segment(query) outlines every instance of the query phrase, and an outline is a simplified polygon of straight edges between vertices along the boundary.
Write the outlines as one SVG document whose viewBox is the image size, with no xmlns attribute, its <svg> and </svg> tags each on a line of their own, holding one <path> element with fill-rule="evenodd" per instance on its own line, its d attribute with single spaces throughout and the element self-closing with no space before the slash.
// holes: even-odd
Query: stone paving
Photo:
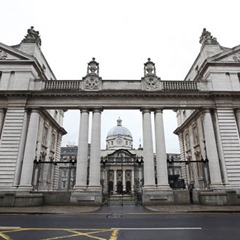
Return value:
<svg viewBox="0 0 240 240">
<path fill-rule="evenodd" d="M 172 214 L 176 213 L 192 213 L 196 212 L 209 213 L 217 212 L 230 213 L 240 213 L 240 205 L 236 206 L 209 206 L 197 205 L 194 204 L 190 205 L 172 205 L 150 206 L 146 206 L 144 207 L 140 205 L 137 206 L 133 205 L 124 205 L 126 206 L 116 205 L 99 207 L 93 206 L 51 206 L 29 207 L 0 207 L 0 214 L 71 214 L 69 215 L 76 214 L 93 214 L 116 213 L 123 213 L 127 214 L 140 213 L 138 214 L 145 213 L 168 213 Z"/>
</svg>

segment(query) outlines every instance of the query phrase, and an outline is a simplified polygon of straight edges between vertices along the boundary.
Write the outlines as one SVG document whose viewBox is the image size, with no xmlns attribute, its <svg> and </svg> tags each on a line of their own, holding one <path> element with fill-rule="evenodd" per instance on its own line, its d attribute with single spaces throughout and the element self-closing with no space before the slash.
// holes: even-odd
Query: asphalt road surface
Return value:
<svg viewBox="0 0 240 240">
<path fill-rule="evenodd" d="M 70 239 L 79 239 L 88 240 L 92 239 L 105 240 L 152 240 L 156 239 L 163 240 L 207 240 L 211 239 L 216 240 L 224 240 L 228 239 L 235 240 L 240 240 L 240 213 L 219 213 L 209 214 L 205 213 L 189 214 L 161 214 L 144 210 L 141 206 L 135 207 L 124 207 L 118 206 L 116 207 L 104 207 L 98 212 L 89 214 L 73 215 L 45 214 L 4 214 L 0 215 L 0 239 L 10 240 L 41 240 Z"/>
</svg>

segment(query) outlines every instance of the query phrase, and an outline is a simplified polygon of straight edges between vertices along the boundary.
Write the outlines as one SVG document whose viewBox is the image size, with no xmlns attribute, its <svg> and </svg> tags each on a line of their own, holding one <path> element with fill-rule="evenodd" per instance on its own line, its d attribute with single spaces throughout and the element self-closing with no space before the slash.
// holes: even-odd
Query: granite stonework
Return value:
<svg viewBox="0 0 240 240">
<path fill-rule="evenodd" d="M 157 76 L 155 64 L 149 59 L 144 65 L 144 75 L 141 79 L 131 80 L 104 80 L 99 75 L 99 65 L 94 58 L 88 64 L 87 75 L 80 80 L 57 80 L 41 50 L 41 41 L 39 32 L 31 26 L 22 42 L 18 45 L 10 46 L 0 43 L 0 132 L 1 136 L 0 147 L 0 206 L 37 206 L 47 204 L 100 205 L 102 201 L 102 190 L 100 186 L 101 150 L 101 111 L 114 109 L 137 110 L 142 111 L 143 135 L 143 178 L 142 201 L 144 205 L 173 204 L 187 204 L 191 202 L 206 205 L 234 205 L 239 204 L 240 182 L 240 170 L 239 165 L 240 145 L 240 45 L 233 48 L 227 48 L 220 45 L 216 38 L 212 36 L 210 32 L 204 29 L 200 38 L 201 48 L 197 57 L 183 81 L 173 81 L 163 80 Z M 67 132 L 63 127 L 64 112 L 69 109 L 77 109 L 81 114 L 78 153 L 76 161 L 76 182 L 72 181 L 73 187 L 70 192 L 59 193 L 59 170 L 61 138 Z M 174 180 L 179 173 L 168 173 L 168 164 L 166 156 L 165 140 L 162 114 L 165 109 L 172 109 L 177 113 L 178 128 L 173 132 L 179 136 L 181 157 L 178 163 L 185 169 L 182 177 L 185 181 L 187 190 L 170 188 L 169 183 L 171 174 Z M 89 133 L 89 114 L 93 116 L 90 158 L 87 157 Z M 156 142 L 156 165 L 154 161 L 153 142 Z M 155 125 L 155 136 L 152 130 L 152 121 Z M 154 121 L 151 120 L 154 114 Z"/>
</svg>

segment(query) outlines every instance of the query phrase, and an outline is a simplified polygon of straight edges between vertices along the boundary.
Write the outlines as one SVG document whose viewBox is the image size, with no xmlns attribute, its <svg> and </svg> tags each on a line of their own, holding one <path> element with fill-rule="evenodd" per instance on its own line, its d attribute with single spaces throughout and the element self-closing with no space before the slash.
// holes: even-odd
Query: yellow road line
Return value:
<svg viewBox="0 0 240 240">
<path fill-rule="evenodd" d="M 11 238 L 4 234 L 5 233 L 0 232 L 0 237 L 1 237 L 5 240 L 11 240 Z"/>
<path fill-rule="evenodd" d="M 70 229 L 62 228 L 18 228 L 14 228 L 6 227 L 6 229 L 2 228 L 0 231 L 0 237 L 1 237 L 5 240 L 11 240 L 5 233 L 11 233 L 25 231 L 64 231 L 70 233 L 74 233 L 70 235 L 59 236 L 50 238 L 42 239 L 43 240 L 52 240 L 61 239 L 70 238 L 78 236 L 84 236 L 90 238 L 88 239 L 106 240 L 108 239 L 92 235 L 94 234 L 112 232 L 111 238 L 109 239 L 113 240 L 117 240 L 118 230 L 114 229 L 93 229 L 73 228 L 68 228 Z"/>
<path fill-rule="evenodd" d="M 112 234 L 109 240 L 117 240 L 117 235 L 118 237 L 119 230 L 115 230 L 117 229 L 113 230 Z"/>
</svg>

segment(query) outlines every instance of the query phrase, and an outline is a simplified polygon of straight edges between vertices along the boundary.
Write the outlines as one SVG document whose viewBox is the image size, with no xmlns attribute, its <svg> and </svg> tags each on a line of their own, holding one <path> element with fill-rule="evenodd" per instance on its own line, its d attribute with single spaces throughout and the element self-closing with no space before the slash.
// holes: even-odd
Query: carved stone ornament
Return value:
<svg viewBox="0 0 240 240">
<path fill-rule="evenodd" d="M 158 90 L 159 88 L 159 79 L 157 77 L 151 76 L 149 77 L 145 77 L 143 80 L 143 85 L 145 90 Z"/>
<path fill-rule="evenodd" d="M 101 79 L 99 77 L 93 76 L 87 76 L 84 80 L 84 89 L 87 90 L 99 90 L 101 87 Z"/>
<path fill-rule="evenodd" d="M 234 62 L 238 62 L 239 64 L 240 60 L 240 53 L 235 54 L 232 58 L 234 61 Z"/>
<path fill-rule="evenodd" d="M 216 38 L 212 36 L 210 32 L 205 29 L 207 28 L 203 28 L 203 31 L 200 37 L 200 41 L 199 39 L 200 44 L 212 44 L 214 45 L 219 44 Z"/>
<path fill-rule="evenodd" d="M 0 60 L 3 60 L 7 58 L 7 53 L 4 51 L 0 49 Z"/>
<path fill-rule="evenodd" d="M 27 30 L 27 34 L 23 40 L 22 42 L 29 43 L 35 43 L 39 45 L 40 47 L 41 45 L 41 39 L 39 33 L 39 31 L 34 30 L 34 28 L 32 25 L 31 28 Z"/>
</svg>

